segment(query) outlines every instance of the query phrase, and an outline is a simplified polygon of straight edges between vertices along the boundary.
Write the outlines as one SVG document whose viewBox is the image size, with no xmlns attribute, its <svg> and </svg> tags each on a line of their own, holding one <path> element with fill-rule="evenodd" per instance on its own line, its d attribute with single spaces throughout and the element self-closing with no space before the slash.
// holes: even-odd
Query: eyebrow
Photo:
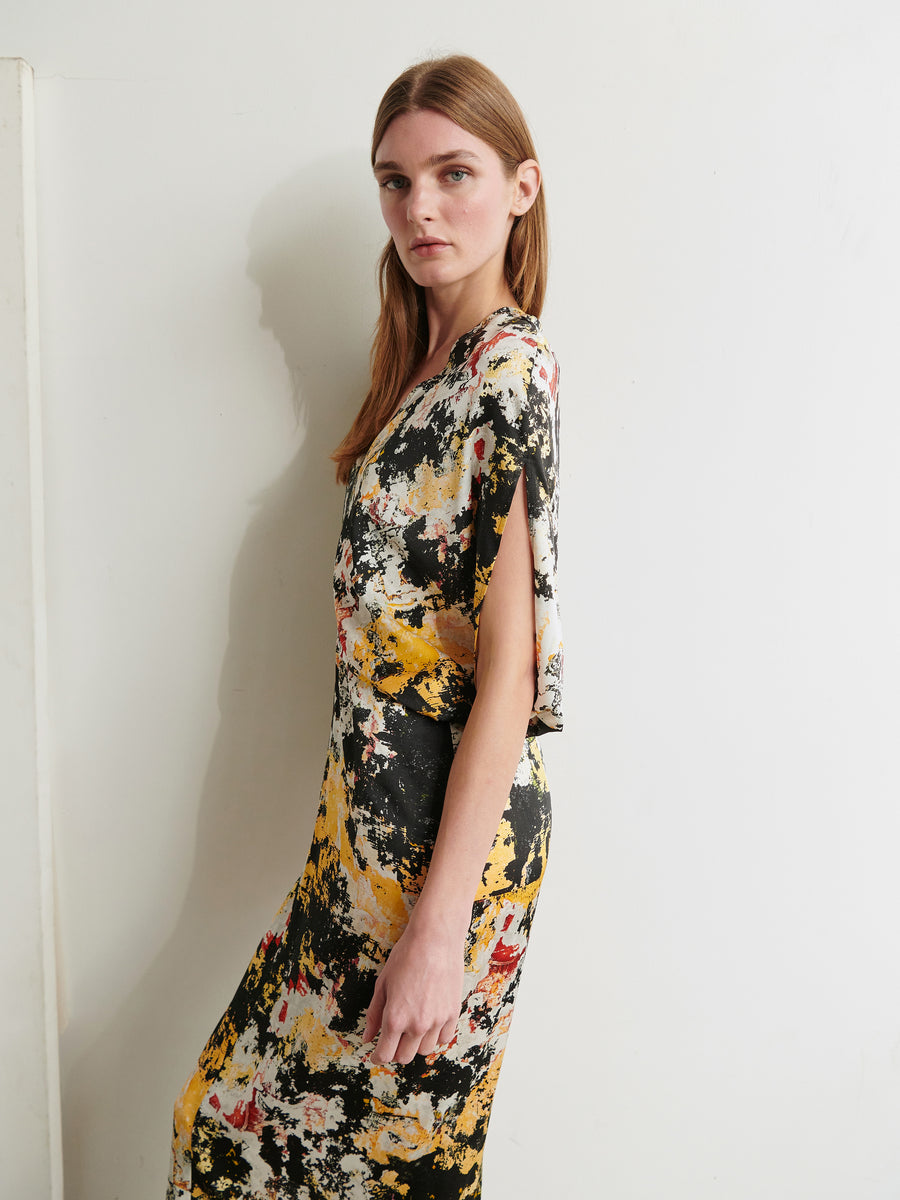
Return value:
<svg viewBox="0 0 900 1200">
<path fill-rule="evenodd" d="M 428 167 L 440 166 L 452 161 L 466 160 L 479 161 L 479 157 L 476 153 L 460 149 L 445 153 L 432 155 L 426 160 L 424 165 Z M 373 171 L 377 172 L 387 170 L 402 171 L 401 166 L 394 161 L 381 161 L 374 164 Z"/>
</svg>

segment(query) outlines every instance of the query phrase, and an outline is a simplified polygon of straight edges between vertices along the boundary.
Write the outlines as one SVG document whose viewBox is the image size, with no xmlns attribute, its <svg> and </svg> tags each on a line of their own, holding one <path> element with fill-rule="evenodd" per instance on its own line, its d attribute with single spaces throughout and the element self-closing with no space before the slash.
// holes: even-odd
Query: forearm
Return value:
<svg viewBox="0 0 900 1200">
<path fill-rule="evenodd" d="M 506 806 L 525 739 L 534 696 L 534 672 L 531 664 L 514 672 L 507 670 L 485 671 L 457 750 L 446 789 L 441 820 L 428 872 L 411 923 L 423 930 L 438 932 L 447 937 L 463 939 L 470 923 L 472 906 L 504 810 Z"/>
<path fill-rule="evenodd" d="M 406 929 L 393 947 L 376 984 L 363 1036 L 365 1042 L 382 1030 L 373 1055 L 375 1061 L 409 1061 L 416 1052 L 427 1052 L 451 1039 L 458 1019 L 464 960 L 463 946 L 471 922 L 472 906 L 509 797 L 526 736 L 535 690 L 535 644 L 532 553 L 530 547 L 524 479 L 520 477 L 480 612 L 476 643 L 475 698 L 450 769 L 438 832 L 426 878 Z"/>
</svg>

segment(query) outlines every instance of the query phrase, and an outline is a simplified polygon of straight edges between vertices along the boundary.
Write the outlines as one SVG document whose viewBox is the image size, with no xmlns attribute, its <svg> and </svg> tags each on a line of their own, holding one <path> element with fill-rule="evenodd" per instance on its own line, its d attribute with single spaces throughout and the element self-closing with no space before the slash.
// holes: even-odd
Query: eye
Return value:
<svg viewBox="0 0 900 1200">
<path fill-rule="evenodd" d="M 397 176 L 384 177 L 380 182 L 379 186 L 384 189 L 390 191 L 400 190 L 405 185 L 406 181 L 403 177 Z"/>
<path fill-rule="evenodd" d="M 469 176 L 470 172 L 463 168 L 454 168 L 447 173 L 447 177 L 453 182 L 461 182 Z"/>
</svg>

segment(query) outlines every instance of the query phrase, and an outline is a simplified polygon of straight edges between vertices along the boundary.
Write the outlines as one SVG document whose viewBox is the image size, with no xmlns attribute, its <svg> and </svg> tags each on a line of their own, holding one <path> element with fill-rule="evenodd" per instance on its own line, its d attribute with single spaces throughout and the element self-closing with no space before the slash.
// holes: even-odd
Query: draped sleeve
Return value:
<svg viewBox="0 0 900 1200">
<path fill-rule="evenodd" d="M 475 554 L 473 610 L 476 654 L 480 614 L 517 484 L 524 471 L 533 566 L 535 634 L 536 687 L 528 733 L 535 735 L 562 729 L 562 679 L 563 653 L 557 582 L 558 548 L 558 464 L 559 460 L 558 363 L 542 336 L 532 336 L 510 329 L 493 339 L 484 348 L 477 365 L 480 385 L 474 393 L 468 421 L 467 448 L 472 466 L 473 539 Z"/>
</svg>

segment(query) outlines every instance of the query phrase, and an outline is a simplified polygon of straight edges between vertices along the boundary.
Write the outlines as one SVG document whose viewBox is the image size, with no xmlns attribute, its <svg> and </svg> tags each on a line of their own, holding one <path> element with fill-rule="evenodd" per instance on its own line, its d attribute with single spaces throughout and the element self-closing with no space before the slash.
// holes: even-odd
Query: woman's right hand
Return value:
<svg viewBox="0 0 900 1200">
<path fill-rule="evenodd" d="M 363 1041 L 372 1041 L 379 1034 L 371 1059 L 378 1063 L 409 1063 L 417 1053 L 427 1055 L 451 1041 L 455 1035 L 460 1012 L 463 982 L 463 939 L 447 930 L 425 929 L 414 916 L 389 955 L 380 974 L 368 1009 Z"/>
</svg>

